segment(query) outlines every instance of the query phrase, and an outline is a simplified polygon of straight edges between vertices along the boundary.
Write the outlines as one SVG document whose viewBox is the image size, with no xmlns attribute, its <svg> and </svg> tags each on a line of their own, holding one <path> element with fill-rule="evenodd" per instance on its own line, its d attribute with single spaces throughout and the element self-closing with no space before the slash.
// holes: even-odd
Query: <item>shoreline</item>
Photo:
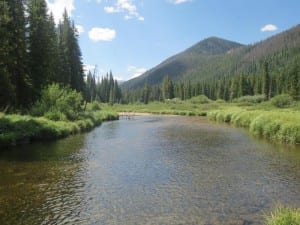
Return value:
<svg viewBox="0 0 300 225">
<path fill-rule="evenodd" d="M 120 116 L 125 116 L 123 117 L 131 116 L 129 117 L 134 116 L 143 116 L 156 115 L 152 113 L 147 113 L 133 112 L 118 112 L 119 117 Z"/>
<path fill-rule="evenodd" d="M 119 118 L 119 114 L 105 111 L 94 111 L 86 114 L 76 120 L 72 121 L 56 121 L 50 120 L 44 117 L 34 117 L 27 115 L 20 115 L 14 114 L 4 115 L 0 117 L 0 148 L 7 148 L 24 144 L 29 144 L 36 141 L 43 141 L 56 140 L 72 135 L 79 133 L 84 133 L 89 131 L 95 128 L 105 121 L 118 120 Z"/>
</svg>

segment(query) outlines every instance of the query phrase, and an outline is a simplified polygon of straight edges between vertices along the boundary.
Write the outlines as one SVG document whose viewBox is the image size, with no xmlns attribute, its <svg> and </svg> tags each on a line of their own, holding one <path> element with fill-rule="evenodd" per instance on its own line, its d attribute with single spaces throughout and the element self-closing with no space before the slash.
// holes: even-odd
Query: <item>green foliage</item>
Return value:
<svg viewBox="0 0 300 225">
<path fill-rule="evenodd" d="M 242 103 L 248 103 L 252 104 L 256 103 L 260 103 L 266 100 L 266 99 L 265 95 L 253 95 L 255 96 L 245 95 L 247 96 L 243 96 L 239 98 L 233 100 L 233 102 Z"/>
<path fill-rule="evenodd" d="M 76 121 L 55 121 L 48 119 L 44 117 L 35 117 L 18 115 L 14 114 L 8 115 L 0 114 L 0 146 L 5 146 L 26 143 L 36 140 L 48 140 L 60 138 L 73 134 L 89 130 L 96 126 L 101 124 L 101 122 L 105 120 L 109 120 L 118 119 L 118 115 L 114 112 L 102 111 L 97 111 L 93 112 L 84 112 L 80 113 Z M 50 117 L 58 118 L 60 116 L 64 116 L 59 113 L 61 112 L 55 112 L 51 111 L 46 113 Z"/>
<path fill-rule="evenodd" d="M 266 223 L 268 225 L 300 225 L 300 208 L 289 208 L 281 206 L 278 206 L 271 214 L 265 217 Z"/>
<path fill-rule="evenodd" d="M 217 99 L 216 102 L 217 103 L 219 104 L 226 103 L 226 101 L 222 99 Z"/>
<path fill-rule="evenodd" d="M 293 104 L 293 99 L 290 95 L 286 94 L 281 94 L 276 96 L 271 99 L 271 103 L 276 107 L 280 108 L 284 108 L 289 106 Z"/>
<path fill-rule="evenodd" d="M 51 120 L 56 121 L 66 121 L 67 119 L 66 115 L 57 109 L 56 108 L 52 108 L 52 109 L 49 110 L 51 111 L 47 111 L 44 113 L 44 117 Z"/>
<path fill-rule="evenodd" d="M 69 88 L 63 88 L 56 84 L 52 84 L 42 90 L 41 99 L 33 106 L 31 110 L 31 114 L 35 116 L 44 116 L 50 119 L 57 120 L 64 120 L 65 118 L 69 120 L 73 120 L 77 119 L 78 115 L 82 110 L 81 106 L 83 99 L 81 94 Z"/>
<path fill-rule="evenodd" d="M 163 80 L 162 87 L 162 89 L 163 99 L 166 100 L 174 98 L 174 88 L 173 83 L 169 77 L 170 76 L 165 76 Z"/>
<path fill-rule="evenodd" d="M 113 75 L 111 71 L 106 76 L 101 78 L 101 82 L 99 79 L 97 82 L 95 75 L 95 70 L 93 76 L 90 70 L 87 76 L 87 78 L 85 96 L 85 101 L 90 102 L 97 100 L 102 101 L 100 102 L 108 103 L 108 101 L 111 105 L 115 103 L 119 103 L 120 102 L 122 97 L 122 93 L 117 81 L 113 77 Z"/>
<path fill-rule="evenodd" d="M 101 110 L 101 106 L 100 102 L 96 101 L 94 101 L 92 102 L 87 104 L 87 110 L 92 111 L 94 111 Z"/>
<path fill-rule="evenodd" d="M 211 102 L 211 101 L 207 96 L 203 95 L 199 95 L 199 96 L 192 97 L 189 101 L 194 104 L 205 104 Z"/>
<path fill-rule="evenodd" d="M 77 35 L 73 24 L 65 12 L 63 19 L 63 24 L 57 29 L 52 15 L 48 15 L 47 4 L 45 0 L 3 0 L 0 5 L 0 75 L 0 110 L 9 106 L 17 110 L 27 109 L 40 97 L 42 88 L 52 83 L 59 83 L 65 86 L 69 86 L 75 90 L 83 92 L 85 84 L 83 79 L 84 75 L 81 59 L 81 54 L 77 39 Z"/>
<path fill-rule="evenodd" d="M 300 114 L 296 111 L 287 111 L 283 112 L 279 111 L 249 110 L 242 109 L 236 108 L 228 108 L 230 109 L 212 111 L 208 113 L 208 118 L 215 121 L 222 122 L 226 122 L 234 124 L 235 126 L 248 128 L 251 133 L 257 136 L 266 138 L 272 140 L 286 143 L 295 144 L 300 144 Z"/>
</svg>

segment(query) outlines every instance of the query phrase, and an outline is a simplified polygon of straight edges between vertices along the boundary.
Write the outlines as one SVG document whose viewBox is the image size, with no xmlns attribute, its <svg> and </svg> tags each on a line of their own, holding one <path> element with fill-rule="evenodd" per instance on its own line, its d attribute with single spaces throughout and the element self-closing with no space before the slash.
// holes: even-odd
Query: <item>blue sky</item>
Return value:
<svg viewBox="0 0 300 225">
<path fill-rule="evenodd" d="M 184 50 L 194 44 L 208 37 L 215 36 L 246 44 L 252 44 L 297 25 L 300 21 L 299 13 L 300 5 L 300 0 L 47 0 L 50 9 L 58 21 L 65 7 L 80 31 L 79 42 L 82 51 L 83 61 L 87 68 L 92 68 L 97 64 L 97 72 L 99 76 L 105 75 L 111 69 L 116 78 L 126 80 L 138 75 L 155 66 L 167 58 Z"/>
</svg>

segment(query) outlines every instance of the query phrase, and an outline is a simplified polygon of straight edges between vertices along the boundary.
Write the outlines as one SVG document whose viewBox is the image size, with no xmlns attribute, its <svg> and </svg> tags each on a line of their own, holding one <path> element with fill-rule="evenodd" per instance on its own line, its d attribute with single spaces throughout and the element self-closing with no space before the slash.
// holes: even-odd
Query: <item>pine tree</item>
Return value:
<svg viewBox="0 0 300 225">
<path fill-rule="evenodd" d="M 170 78 L 168 77 L 170 76 L 165 76 L 163 80 L 162 89 L 163 94 L 163 98 L 164 100 L 169 99 L 175 98 L 174 97 L 174 87 L 172 82 Z"/>
<path fill-rule="evenodd" d="M 59 44 L 60 66 L 60 76 L 59 81 L 64 85 L 68 85 L 75 90 L 83 92 L 85 89 L 84 75 L 82 59 L 81 52 L 80 48 L 78 44 L 78 37 L 74 23 L 71 22 L 66 10 L 65 9 L 63 16 L 63 21 L 59 24 L 58 28 L 59 32 Z"/>
<path fill-rule="evenodd" d="M 26 60 L 27 56 L 26 52 L 25 29 L 24 4 L 23 0 L 5 0 L 6 4 L 8 8 L 9 17 L 11 18 L 7 24 L 7 29 L 9 33 L 9 38 L 8 43 L 9 49 L 6 62 L 7 68 L 6 72 L 11 75 L 11 83 L 14 87 L 15 94 L 16 98 L 12 103 L 15 107 L 26 107 L 31 100 L 29 89 L 30 81 L 26 73 L 27 62 Z"/>
<path fill-rule="evenodd" d="M 291 66 L 289 77 L 290 77 L 290 84 L 289 93 L 293 98 L 297 100 L 300 99 L 300 62 L 299 64 L 300 57 L 296 57 L 292 65 Z"/>
<path fill-rule="evenodd" d="M 55 48 L 53 49 L 54 40 L 50 38 L 50 33 L 55 28 L 50 27 L 50 23 L 53 26 L 50 21 L 47 14 L 47 6 L 45 0 L 29 0 L 28 8 L 29 14 L 29 46 L 30 72 L 30 76 L 32 80 L 34 93 L 35 98 L 38 98 L 42 88 L 51 82 L 53 75 L 53 66 L 51 62 L 58 56 L 54 55 Z"/>
<path fill-rule="evenodd" d="M 50 83 L 59 83 L 59 70 L 60 64 L 58 40 L 58 35 L 54 19 L 52 12 L 49 17 L 48 24 L 49 45 L 49 53 L 48 51 L 49 59 L 49 79 Z"/>
<path fill-rule="evenodd" d="M 148 83 L 146 82 L 144 85 L 142 96 L 144 105 L 145 104 L 148 104 L 149 100 L 149 97 L 150 91 Z"/>
<path fill-rule="evenodd" d="M 268 62 L 265 62 L 264 65 L 263 77 L 262 82 L 262 93 L 265 94 L 266 98 L 269 99 L 271 98 L 271 84 L 269 70 L 269 66 Z"/>
<path fill-rule="evenodd" d="M 9 36 L 10 31 L 8 28 L 8 26 L 12 19 L 10 16 L 7 2 L 4 1 L 0 3 L 0 58 L 0 109 L 10 105 L 11 103 L 15 101 L 15 94 L 14 87 L 11 81 L 11 76 L 8 70 L 9 59 L 10 55 L 10 47 L 9 43 L 10 35 Z"/>
</svg>

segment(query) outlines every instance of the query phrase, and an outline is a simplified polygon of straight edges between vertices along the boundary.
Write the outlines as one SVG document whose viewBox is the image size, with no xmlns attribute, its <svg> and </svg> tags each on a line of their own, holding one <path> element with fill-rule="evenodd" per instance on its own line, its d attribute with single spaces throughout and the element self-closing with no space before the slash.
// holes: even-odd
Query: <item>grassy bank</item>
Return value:
<svg viewBox="0 0 300 225">
<path fill-rule="evenodd" d="M 266 216 L 266 224 L 269 225 L 300 225 L 300 208 L 288 208 L 280 206 L 276 208 L 272 214 L 268 216 Z"/>
<path fill-rule="evenodd" d="M 208 118 L 215 121 L 222 122 L 227 122 L 239 127 L 244 127 L 248 129 L 252 134 L 272 140 L 292 144 L 300 144 L 300 116 L 299 112 L 295 111 L 284 110 L 280 111 L 276 110 L 272 111 L 247 109 L 230 107 L 226 109 L 212 111 L 208 113 Z"/>
<path fill-rule="evenodd" d="M 204 96 L 198 96 L 189 100 L 183 101 L 176 99 L 168 100 L 164 102 L 152 102 L 146 105 L 142 104 L 117 105 L 112 106 L 101 104 L 101 108 L 118 112 L 134 112 L 141 113 L 164 114 L 176 115 L 199 116 L 208 116 L 209 119 L 214 121 L 230 123 L 236 126 L 247 128 L 252 134 L 269 139 L 274 141 L 292 144 L 300 144 L 300 102 L 292 101 L 276 97 L 275 100 L 267 101 L 256 101 L 258 97 L 243 97 L 232 103 L 227 103 L 221 100 L 214 101 L 210 100 Z"/>
<path fill-rule="evenodd" d="M 11 115 L 0 114 L 0 146 L 6 146 L 19 144 L 26 143 L 37 140 L 49 140 L 61 138 L 73 134 L 90 130 L 95 127 L 101 124 L 101 121 L 118 119 L 118 114 L 114 112 L 98 110 L 99 111 L 89 111 L 80 113 L 77 119 L 73 121 L 55 121 L 48 119 L 44 117 L 35 117 L 26 115 L 22 115 L 10 114 Z"/>
</svg>

